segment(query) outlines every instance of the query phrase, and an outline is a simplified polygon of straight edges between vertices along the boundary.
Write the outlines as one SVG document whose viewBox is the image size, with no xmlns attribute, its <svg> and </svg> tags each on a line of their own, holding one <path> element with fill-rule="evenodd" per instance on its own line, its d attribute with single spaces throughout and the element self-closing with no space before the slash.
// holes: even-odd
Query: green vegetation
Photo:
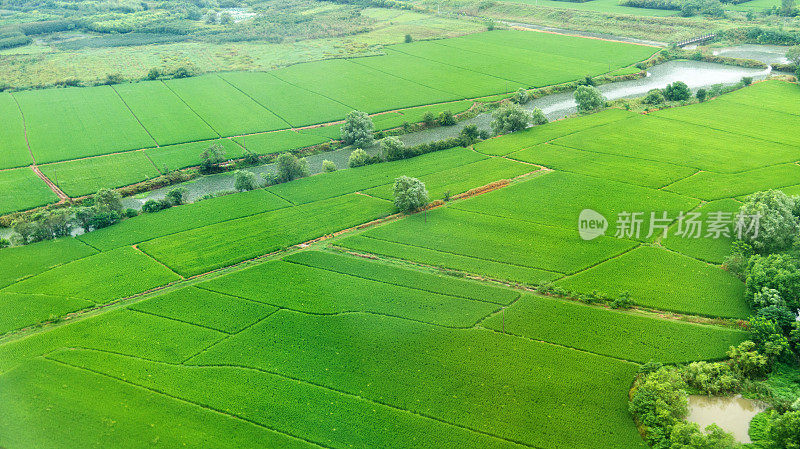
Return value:
<svg viewBox="0 0 800 449">
<path fill-rule="evenodd" d="M 219 140 L 195 142 L 158 147 L 145 150 L 144 153 L 152 162 L 157 168 L 163 172 L 201 165 L 202 161 L 200 155 L 204 151 L 213 145 L 220 145 L 226 158 L 231 159 L 241 158 L 247 154 L 242 147 L 229 139 L 219 139 Z"/>
<path fill-rule="evenodd" d="M 85 299 L 63 297 L 33 294 L 0 293 L 0 334 L 27 326 L 39 323 L 55 317 L 60 317 L 68 313 L 94 306 L 95 303 Z"/>
<path fill-rule="evenodd" d="M 53 192 L 30 168 L 19 168 L 18 169 L 4 170 L 0 171 L 0 191 L 8 193 L 0 196 L 0 215 L 13 212 L 29 209 L 58 201 L 58 197 Z"/>
<path fill-rule="evenodd" d="M 36 275 L 59 265 L 97 253 L 97 250 L 73 238 L 62 238 L 54 240 L 23 246 L 7 248 L 0 250 L 0 265 L 3 269 L 0 273 L 0 287 L 4 287 L 25 278 Z"/>
<path fill-rule="evenodd" d="M 24 129 L 23 119 L 14 97 L 6 93 L 0 93 L 0 116 L 3 117 L 4 126 L 0 127 L 0 168 L 7 168 L 18 167 L 31 164 L 33 161 L 27 145 Z"/>
<path fill-rule="evenodd" d="M 156 177 L 161 174 L 145 152 L 137 151 L 80 159 L 40 166 L 40 170 L 63 191 L 71 197 L 78 197 L 87 195 L 97 191 L 102 188 L 114 188 L 132 184 Z"/>
</svg>

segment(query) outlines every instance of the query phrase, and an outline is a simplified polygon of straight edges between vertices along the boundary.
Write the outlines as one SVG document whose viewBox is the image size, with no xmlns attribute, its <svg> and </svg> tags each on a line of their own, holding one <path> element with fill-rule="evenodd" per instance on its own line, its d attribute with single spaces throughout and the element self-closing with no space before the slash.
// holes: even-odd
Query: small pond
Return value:
<svg viewBox="0 0 800 449">
<path fill-rule="evenodd" d="M 744 443 L 750 443 L 749 430 L 750 422 L 754 416 L 766 409 L 765 404 L 738 396 L 732 397 L 713 397 L 697 395 L 689 395 L 689 415 L 686 420 L 700 425 L 702 429 L 711 424 L 716 424 L 724 430 L 733 434 L 737 441 Z"/>
</svg>

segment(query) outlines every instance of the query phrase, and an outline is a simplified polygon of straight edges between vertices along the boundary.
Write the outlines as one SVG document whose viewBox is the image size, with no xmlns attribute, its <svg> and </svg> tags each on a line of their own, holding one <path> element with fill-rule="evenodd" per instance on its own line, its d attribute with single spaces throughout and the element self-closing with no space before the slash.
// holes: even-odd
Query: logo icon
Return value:
<svg viewBox="0 0 800 449">
<path fill-rule="evenodd" d="M 590 209 L 585 209 L 580 212 L 578 223 L 579 236 L 584 240 L 592 240 L 604 234 L 608 228 L 608 222 L 602 214 Z"/>
</svg>

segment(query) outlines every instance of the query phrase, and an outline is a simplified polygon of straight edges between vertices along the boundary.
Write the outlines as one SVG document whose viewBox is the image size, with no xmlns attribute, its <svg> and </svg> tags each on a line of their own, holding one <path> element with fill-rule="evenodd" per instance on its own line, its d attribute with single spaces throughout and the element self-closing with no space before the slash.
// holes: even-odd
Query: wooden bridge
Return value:
<svg viewBox="0 0 800 449">
<path fill-rule="evenodd" d="M 687 45 L 705 42 L 712 40 L 717 36 L 713 33 L 709 33 L 704 35 L 681 41 L 674 43 L 674 47 L 682 47 Z"/>
</svg>

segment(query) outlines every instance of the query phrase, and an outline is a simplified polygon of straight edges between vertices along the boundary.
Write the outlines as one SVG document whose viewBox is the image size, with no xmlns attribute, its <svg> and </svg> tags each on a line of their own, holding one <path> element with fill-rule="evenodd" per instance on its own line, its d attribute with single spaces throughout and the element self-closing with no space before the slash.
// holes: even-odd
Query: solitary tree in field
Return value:
<svg viewBox="0 0 800 449">
<path fill-rule="evenodd" d="M 604 106 L 606 101 L 600 90 L 593 86 L 582 85 L 577 88 L 574 94 L 574 96 L 577 106 L 579 112 L 583 113 L 596 111 Z"/>
<path fill-rule="evenodd" d="M 531 117 L 523 108 L 516 104 L 510 103 L 505 103 L 493 113 L 493 120 L 491 124 L 492 129 L 495 134 L 501 134 L 513 132 L 525 129 L 530 122 Z"/>
<path fill-rule="evenodd" d="M 371 118 L 365 112 L 357 111 L 352 111 L 346 115 L 345 123 L 341 126 L 341 135 L 342 139 L 346 145 L 354 145 L 359 147 L 370 146 L 374 141 L 373 131 L 374 125 Z"/>
<path fill-rule="evenodd" d="M 418 179 L 405 176 L 401 176 L 396 178 L 393 186 L 394 200 L 395 207 L 402 212 L 409 212 L 417 210 L 427 205 L 429 200 L 427 190 L 423 182 Z"/>
</svg>

